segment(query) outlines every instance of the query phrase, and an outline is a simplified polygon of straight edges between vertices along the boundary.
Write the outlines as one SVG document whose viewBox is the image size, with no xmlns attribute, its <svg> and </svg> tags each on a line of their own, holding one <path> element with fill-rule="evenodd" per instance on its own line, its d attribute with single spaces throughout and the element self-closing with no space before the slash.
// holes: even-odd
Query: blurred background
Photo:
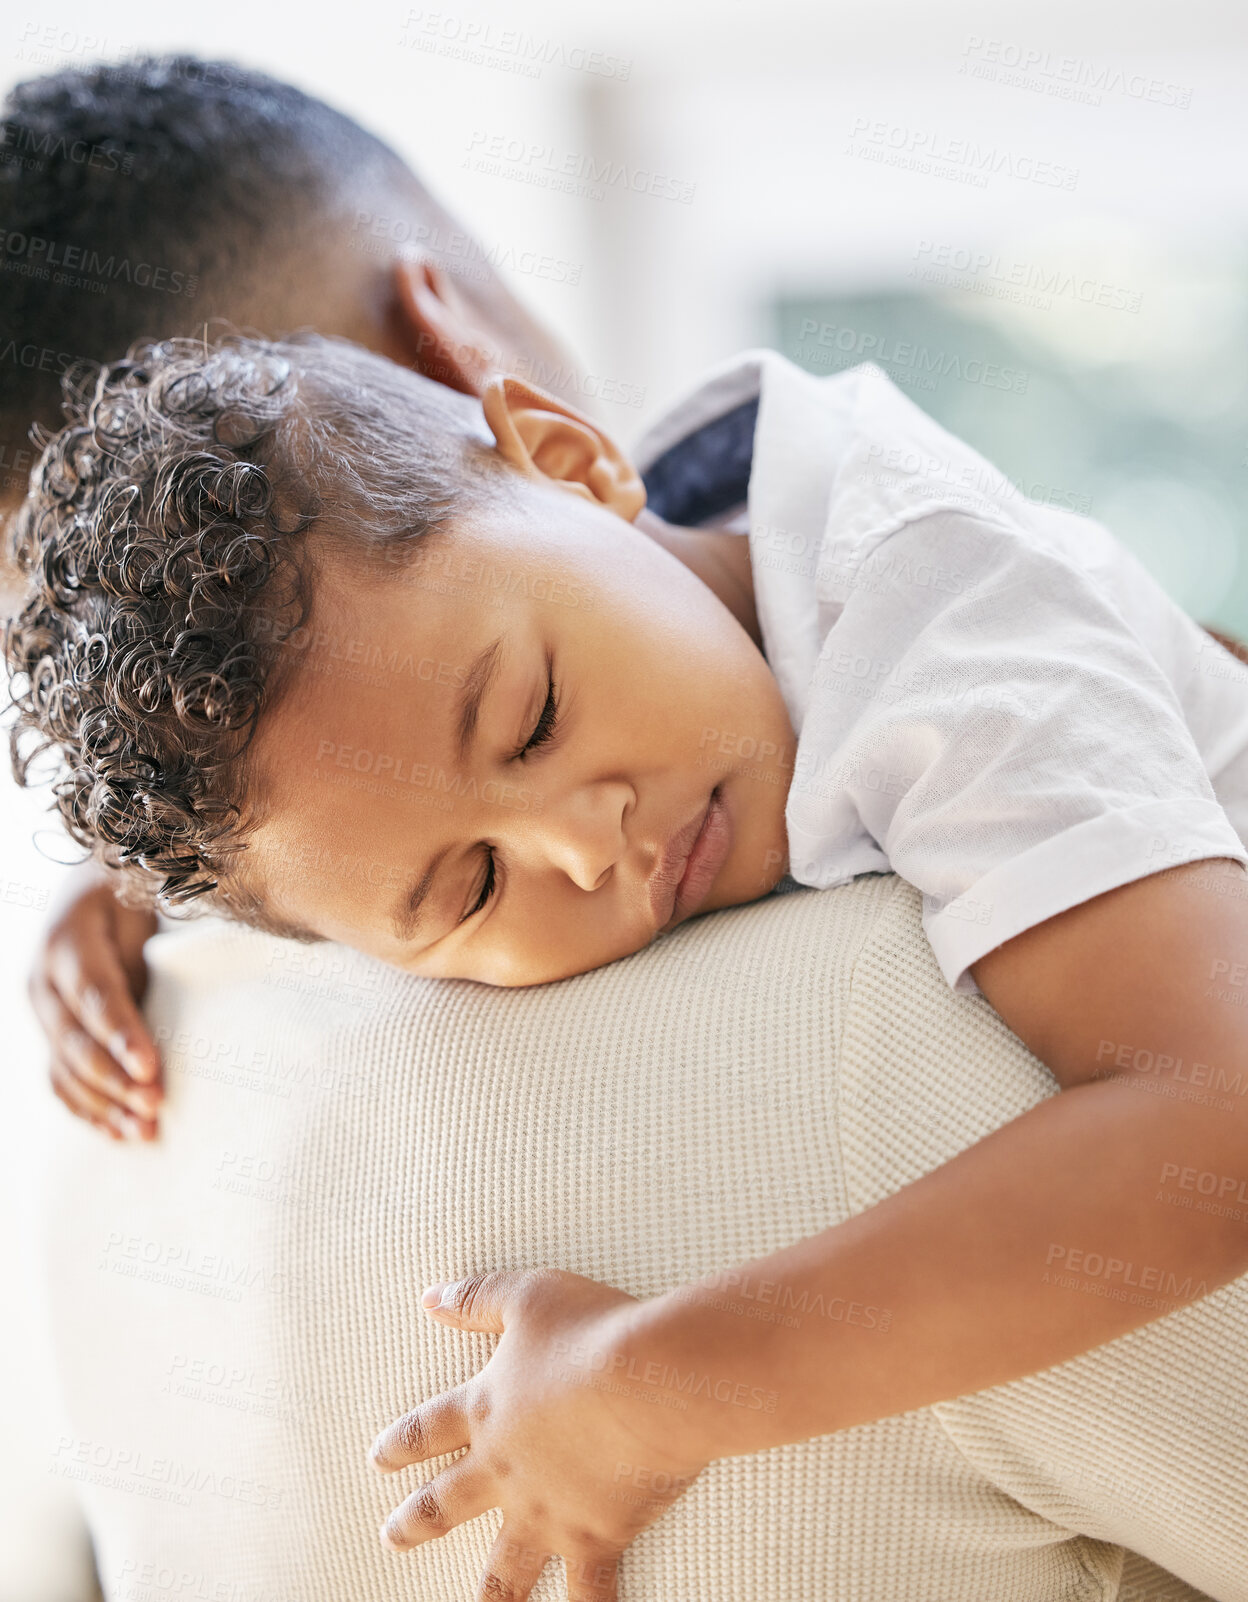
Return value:
<svg viewBox="0 0 1248 1602">
<path fill-rule="evenodd" d="M 952 0 L 609 0 L 590 8 L 560 0 L 446 0 L 447 10 L 374 0 L 311 0 L 297 12 L 221 0 L 209 7 L 14 0 L 0 26 L 2 88 L 47 71 L 177 49 L 260 67 L 330 101 L 394 145 L 477 236 L 503 273 L 583 358 L 601 414 L 626 442 L 707 366 L 748 345 L 770 344 L 818 374 L 875 360 L 916 402 L 969 441 L 1032 496 L 1106 522 L 1199 620 L 1248 636 L 1248 14 L 1236 0 L 956 3 Z M 54 1474 L 57 1404 L 43 1337 L 34 1192 L 42 1147 L 62 1109 L 51 1097 L 21 985 L 68 851 L 35 798 L 15 791 L 6 769 L 0 779 L 0 991 L 7 1111 L 0 1134 L 0 1602 L 82 1602 L 96 1593 L 70 1486 Z"/>
</svg>

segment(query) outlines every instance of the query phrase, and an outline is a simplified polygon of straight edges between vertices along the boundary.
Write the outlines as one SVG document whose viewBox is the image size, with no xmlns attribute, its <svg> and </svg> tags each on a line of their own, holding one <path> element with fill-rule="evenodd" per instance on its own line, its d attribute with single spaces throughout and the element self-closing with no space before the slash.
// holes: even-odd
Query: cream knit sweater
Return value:
<svg viewBox="0 0 1248 1602">
<path fill-rule="evenodd" d="M 69 1121 L 49 1188 L 47 1253 L 68 1422 L 51 1470 L 81 1483 L 109 1602 L 470 1602 L 501 1514 L 494 1512 L 406 1556 L 384 1551 L 377 1532 L 387 1511 L 439 1463 L 383 1480 L 366 1461 L 375 1431 L 415 1403 L 462 1381 L 485 1364 L 495 1338 L 441 1329 L 417 1305 L 426 1282 L 491 1267 L 554 1264 L 644 1295 L 781 1246 L 871 1205 L 1057 1090 L 981 999 L 951 995 L 920 932 L 916 893 L 894 877 L 870 876 L 838 891 L 796 893 L 697 920 L 628 960 L 556 985 L 513 992 L 405 976 L 335 947 L 302 947 L 210 923 L 155 940 L 149 1015 L 165 1043 L 170 1093 L 161 1142 L 145 1150 L 115 1145 Z M 1076 1362 L 991 1392 L 760 1454 L 719 1461 L 628 1551 L 622 1602 L 1181 1602 L 1248 1600 L 1248 1278 Z M 565 1597 L 561 1568 L 549 1566 L 534 1596 Z"/>
</svg>

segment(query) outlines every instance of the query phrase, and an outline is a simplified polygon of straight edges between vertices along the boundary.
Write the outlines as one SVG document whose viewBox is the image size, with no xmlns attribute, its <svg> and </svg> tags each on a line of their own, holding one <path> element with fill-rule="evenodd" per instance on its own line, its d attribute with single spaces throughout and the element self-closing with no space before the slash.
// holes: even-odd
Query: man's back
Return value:
<svg viewBox="0 0 1248 1602">
<path fill-rule="evenodd" d="M 150 1011 L 169 1064 L 170 1101 L 159 1146 L 128 1151 L 71 1128 L 52 1192 L 57 1320 L 71 1426 L 55 1469 L 83 1483 L 109 1596 L 131 1602 L 178 1595 L 174 1577 L 193 1575 L 205 1594 L 278 1602 L 472 1596 L 499 1518 L 495 1512 L 403 1558 L 382 1550 L 376 1532 L 397 1491 L 369 1468 L 367 1449 L 382 1424 L 482 1367 L 494 1338 L 441 1329 L 418 1306 L 425 1283 L 484 1268 L 553 1263 L 643 1296 L 771 1250 L 872 1204 L 1057 1089 L 982 1001 L 950 995 L 922 938 L 914 892 L 881 876 L 832 892 L 789 895 L 696 921 L 632 958 L 559 985 L 516 991 L 411 979 L 334 947 L 299 947 L 211 925 L 155 943 Z M 1193 1504 L 1206 1478 L 1243 1484 L 1244 1452 L 1226 1351 L 1248 1352 L 1248 1285 L 1243 1282 L 1046 1377 L 766 1453 L 716 1462 L 626 1554 L 623 1597 L 950 1602 L 1106 1602 L 1115 1596 L 1187 1602 L 1186 1588 L 1120 1590 L 1124 1541 L 1158 1533 L 1156 1553 L 1219 1597 L 1248 1596 L 1248 1513 Z M 724 1295 L 747 1317 L 858 1320 L 888 1341 L 888 1311 L 831 1298 L 819 1307 L 726 1277 Z M 1182 1420 L 1131 1391 L 1138 1373 L 1119 1353 L 1131 1353 L 1153 1387 L 1168 1359 L 1187 1400 Z M 1080 1420 L 1095 1405 L 1105 1411 L 1106 1457 Z M 619 1464 L 619 1494 L 645 1498 L 644 1473 Z M 1166 1465 L 1166 1431 L 1183 1435 L 1179 1463 Z M 553 1567 L 535 1595 L 564 1594 Z"/>
</svg>

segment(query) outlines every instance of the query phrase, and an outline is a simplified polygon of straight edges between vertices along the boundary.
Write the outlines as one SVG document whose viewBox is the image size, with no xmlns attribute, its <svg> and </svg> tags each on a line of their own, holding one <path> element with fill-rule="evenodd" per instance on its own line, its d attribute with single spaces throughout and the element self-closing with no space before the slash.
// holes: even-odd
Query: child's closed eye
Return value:
<svg viewBox="0 0 1248 1602">
<path fill-rule="evenodd" d="M 553 656 L 547 654 L 548 690 L 545 703 L 534 728 L 527 741 L 514 755 L 514 759 L 522 760 L 527 753 L 549 742 L 554 736 L 558 722 L 559 697 L 553 674 Z"/>
<path fill-rule="evenodd" d="M 559 693 L 553 674 L 553 656 L 547 655 L 548 689 L 545 703 L 534 728 L 527 741 L 513 756 L 513 760 L 522 760 L 526 754 L 550 742 L 555 735 L 558 725 Z M 488 845 L 485 849 L 485 877 L 475 902 L 459 921 L 462 924 L 482 910 L 488 903 L 494 892 L 497 878 L 494 852 Z"/>
</svg>

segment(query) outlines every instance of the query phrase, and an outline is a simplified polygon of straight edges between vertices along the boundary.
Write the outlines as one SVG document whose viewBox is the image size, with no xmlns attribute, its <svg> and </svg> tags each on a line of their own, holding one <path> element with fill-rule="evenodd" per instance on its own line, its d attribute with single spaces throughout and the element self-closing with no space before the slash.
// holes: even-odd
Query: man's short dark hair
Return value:
<svg viewBox="0 0 1248 1602">
<path fill-rule="evenodd" d="M 293 250 L 348 190 L 367 195 L 381 185 L 423 193 L 413 174 L 393 151 L 349 118 L 288 84 L 235 64 L 183 56 L 150 57 L 45 76 L 17 85 L 0 112 L 0 439 L 12 447 L 25 440 L 31 423 L 59 424 L 60 378 L 80 360 L 114 360 L 138 338 L 190 334 L 220 312 L 236 325 L 251 321 L 251 304 L 280 305 Z"/>
</svg>

